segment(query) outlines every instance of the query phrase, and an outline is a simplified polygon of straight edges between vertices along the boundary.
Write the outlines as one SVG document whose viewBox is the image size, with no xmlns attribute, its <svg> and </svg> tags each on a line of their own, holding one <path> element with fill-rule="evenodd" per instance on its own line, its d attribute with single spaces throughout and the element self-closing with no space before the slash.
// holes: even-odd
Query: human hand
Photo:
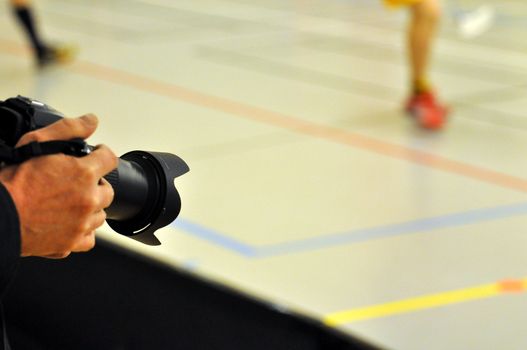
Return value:
<svg viewBox="0 0 527 350">
<path fill-rule="evenodd" d="M 104 211 L 111 203 L 114 195 L 112 186 L 102 177 L 117 167 L 118 159 L 108 147 L 101 145 L 88 155 L 80 158 L 59 154 L 37 157 L 16 166 L 10 166 L 0 170 L 0 180 L 8 190 L 18 211 L 21 235 L 21 256 L 38 256 L 52 258 L 66 258 L 70 253 L 90 250 L 95 244 L 95 229 L 102 225 L 107 217 Z M 53 140 L 69 140 L 75 138 L 87 139 L 97 128 L 98 120 L 93 114 L 74 119 L 65 118 L 46 127 L 27 133 L 19 140 L 17 147 L 36 141 L 41 142 Z"/>
</svg>

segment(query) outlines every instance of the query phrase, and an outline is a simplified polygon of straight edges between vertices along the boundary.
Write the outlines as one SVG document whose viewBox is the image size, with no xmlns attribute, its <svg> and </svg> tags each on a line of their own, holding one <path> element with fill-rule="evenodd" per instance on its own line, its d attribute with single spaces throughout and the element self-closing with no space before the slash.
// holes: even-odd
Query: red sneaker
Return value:
<svg viewBox="0 0 527 350">
<path fill-rule="evenodd" d="M 448 108 L 437 101 L 435 95 L 431 92 L 423 92 L 415 95 L 409 98 L 405 108 L 406 112 L 417 121 L 418 125 L 427 129 L 440 129 L 446 121 L 446 117 L 448 113 Z"/>
</svg>

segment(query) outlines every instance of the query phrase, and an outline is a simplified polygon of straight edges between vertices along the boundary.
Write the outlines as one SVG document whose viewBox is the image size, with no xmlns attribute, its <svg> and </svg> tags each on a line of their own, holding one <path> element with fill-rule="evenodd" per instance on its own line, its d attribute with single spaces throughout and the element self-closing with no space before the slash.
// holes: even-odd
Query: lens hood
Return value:
<svg viewBox="0 0 527 350">
<path fill-rule="evenodd" d="M 116 195 L 110 207 L 106 209 L 107 217 L 107 222 L 112 229 L 119 233 L 148 245 L 161 245 L 160 241 L 154 236 L 155 231 L 169 224 L 177 218 L 181 208 L 181 202 L 179 194 L 174 184 L 174 179 L 189 171 L 188 165 L 180 158 L 174 154 L 158 152 L 136 151 L 131 151 L 120 157 L 121 161 L 117 169 L 105 177 L 111 183 Z"/>
</svg>

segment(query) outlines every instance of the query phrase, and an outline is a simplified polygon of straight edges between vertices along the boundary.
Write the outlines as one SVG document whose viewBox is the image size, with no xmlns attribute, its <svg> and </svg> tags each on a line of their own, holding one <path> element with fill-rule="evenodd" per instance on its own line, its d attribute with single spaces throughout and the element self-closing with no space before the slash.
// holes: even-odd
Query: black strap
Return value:
<svg viewBox="0 0 527 350">
<path fill-rule="evenodd" d="M 86 142 L 81 139 L 75 139 L 68 141 L 58 141 L 36 142 L 32 142 L 26 145 L 14 149 L 4 144 L 0 146 L 0 162 L 7 165 L 19 164 L 31 158 L 47 155 L 61 153 L 74 156 L 83 156 L 89 154 L 90 150 Z"/>
</svg>

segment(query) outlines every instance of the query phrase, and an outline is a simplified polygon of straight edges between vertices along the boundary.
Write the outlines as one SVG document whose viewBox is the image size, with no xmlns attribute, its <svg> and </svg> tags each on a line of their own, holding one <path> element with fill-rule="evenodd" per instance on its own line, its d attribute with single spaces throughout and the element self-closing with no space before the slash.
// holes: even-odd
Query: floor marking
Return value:
<svg viewBox="0 0 527 350">
<path fill-rule="evenodd" d="M 491 170 L 452 160 L 433 154 L 386 142 L 334 127 L 317 124 L 284 114 L 196 91 L 176 85 L 152 79 L 128 72 L 85 61 L 80 61 L 66 68 L 75 73 L 101 80 L 131 87 L 147 92 L 230 114 L 303 134 L 370 151 L 379 154 L 478 180 L 506 188 L 527 192 L 527 180 Z M 213 235 L 211 230 L 186 229 L 190 232 L 247 256 L 267 256 L 318 248 L 342 243 L 342 234 L 335 234 L 331 237 L 316 238 L 267 246 L 259 250 L 223 235 Z M 344 233 L 347 243 L 360 241 L 404 233 L 404 224 L 396 224 L 391 227 L 375 228 Z M 12 42 L 0 39 L 0 50 L 16 56 L 27 55 L 27 50 Z M 442 225 L 440 217 L 436 225 Z M 431 219 L 421 219 L 423 223 Z"/>
<path fill-rule="evenodd" d="M 231 238 L 240 235 L 222 233 L 193 222 L 187 219 L 179 218 L 171 226 L 178 229 L 249 258 L 266 258 L 298 253 L 343 245 L 348 245 L 418 233 L 430 233 L 430 231 L 486 222 L 509 218 L 518 216 L 527 215 L 527 202 L 508 205 L 479 209 L 398 223 L 380 226 L 358 229 L 329 234 L 324 234 L 309 238 L 282 242 L 273 244 L 256 246 Z"/>
<path fill-rule="evenodd" d="M 420 165 L 507 188 L 527 193 L 527 180 L 493 170 L 446 158 L 438 155 L 379 140 L 375 138 L 330 126 L 315 123 L 293 116 L 229 99 L 201 92 L 170 83 L 160 81 L 122 70 L 86 61 L 78 61 L 64 68 L 73 72 L 99 80 L 136 88 L 140 90 L 206 108 L 277 127 L 301 134 L 353 147 L 393 158 L 411 162 Z M 0 50 L 15 55 L 25 55 L 23 50 L 11 41 L 0 39 Z"/>
<path fill-rule="evenodd" d="M 492 170 L 483 168 L 411 148 L 382 141 L 377 139 L 334 127 L 318 124 L 280 113 L 232 100 L 203 93 L 173 84 L 167 83 L 97 64 L 86 62 L 78 62 L 68 69 L 78 73 L 102 80 L 133 87 L 152 93 L 193 104 L 199 106 L 223 112 L 247 119 L 278 127 L 309 136 L 327 140 L 369 151 L 382 155 L 415 163 L 421 165 L 489 183 L 511 189 L 527 192 L 527 180 Z"/>
<path fill-rule="evenodd" d="M 231 251 L 236 252 L 246 257 L 253 257 L 255 253 L 254 247 L 236 240 L 226 235 L 216 231 L 182 218 L 179 218 L 171 224 L 171 226 L 191 233 L 195 236 L 213 243 L 216 245 Z"/>
<path fill-rule="evenodd" d="M 498 283 L 498 287 L 502 293 L 520 293 L 525 291 L 527 287 L 527 280 L 504 280 Z"/>
<path fill-rule="evenodd" d="M 428 232 L 435 230 L 444 229 L 498 220 L 527 214 L 527 202 L 495 207 L 472 210 L 439 216 L 420 219 L 405 222 L 352 230 L 343 232 L 316 236 L 316 237 L 284 242 L 259 247 L 254 254 L 258 257 L 265 257 L 295 253 L 312 250 L 341 245 L 346 245 L 399 236 L 410 234 Z"/>
<path fill-rule="evenodd" d="M 500 296 L 511 292 L 522 293 L 526 291 L 527 283 L 527 279 L 519 280 L 508 280 L 490 284 L 450 291 L 381 304 L 332 313 L 325 316 L 324 323 L 331 326 L 337 326 L 354 322 L 380 318 L 425 310 L 460 303 Z"/>
</svg>

